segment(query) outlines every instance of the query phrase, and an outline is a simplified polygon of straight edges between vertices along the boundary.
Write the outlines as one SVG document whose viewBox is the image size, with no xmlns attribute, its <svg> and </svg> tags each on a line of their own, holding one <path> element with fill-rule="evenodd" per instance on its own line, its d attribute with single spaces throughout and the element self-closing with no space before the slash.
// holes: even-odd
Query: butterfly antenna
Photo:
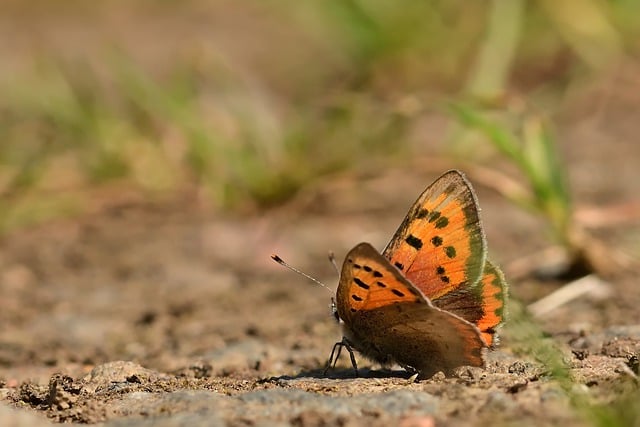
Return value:
<svg viewBox="0 0 640 427">
<path fill-rule="evenodd" d="M 328 254 L 328 258 L 334 269 L 338 275 L 340 275 L 340 271 L 335 259 L 335 255 L 331 250 Z"/>
<path fill-rule="evenodd" d="M 290 265 L 280 258 L 278 255 L 272 254 L 271 257 L 274 261 L 296 273 L 301 275 L 306 278 L 312 281 L 333 293 L 335 291 L 317 279 L 309 275 Z"/>
</svg>

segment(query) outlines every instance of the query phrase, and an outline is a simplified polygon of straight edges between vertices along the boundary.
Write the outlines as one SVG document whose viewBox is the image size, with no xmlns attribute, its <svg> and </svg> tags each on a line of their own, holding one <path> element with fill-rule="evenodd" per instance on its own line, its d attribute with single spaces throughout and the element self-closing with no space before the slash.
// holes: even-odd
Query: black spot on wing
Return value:
<svg viewBox="0 0 640 427">
<path fill-rule="evenodd" d="M 438 211 L 433 211 L 429 216 L 429 217 L 428 221 L 431 223 L 437 220 L 441 215 L 442 214 Z"/>
<path fill-rule="evenodd" d="M 353 279 L 354 283 L 361 288 L 367 290 L 371 287 L 365 283 L 360 279 L 356 277 L 356 278 Z"/>
<path fill-rule="evenodd" d="M 405 239 L 405 240 L 407 244 L 417 250 L 419 250 L 422 248 L 423 244 L 422 240 L 418 238 L 411 234 Z"/>
<path fill-rule="evenodd" d="M 443 241 L 442 237 L 438 236 L 434 236 L 431 240 L 431 244 L 432 243 L 434 247 L 438 247 L 442 245 Z"/>
<path fill-rule="evenodd" d="M 399 262 L 395 262 L 394 264 L 399 270 L 403 270 L 404 269 L 404 265 L 403 264 Z"/>
<path fill-rule="evenodd" d="M 397 289 L 391 289 L 391 292 L 395 294 L 396 296 L 401 297 L 405 297 L 405 294 L 399 290 Z"/>
<path fill-rule="evenodd" d="M 443 217 L 438 218 L 435 223 L 435 227 L 439 229 L 445 228 L 449 223 L 449 221 L 447 217 L 441 216 Z"/>
<path fill-rule="evenodd" d="M 382 288 L 386 288 L 388 286 L 385 283 L 378 281 L 376 283 L 378 287 Z"/>
<path fill-rule="evenodd" d="M 354 294 L 353 295 L 352 293 L 351 298 L 354 300 L 359 302 L 363 300 L 362 298 Z"/>
<path fill-rule="evenodd" d="M 425 218 L 429 215 L 429 211 L 427 209 L 423 208 L 421 209 L 420 209 L 416 215 L 416 218 L 421 219 Z"/>
<path fill-rule="evenodd" d="M 448 246 L 444 248 L 446 256 L 450 258 L 455 258 L 456 256 L 456 252 L 455 247 L 451 246 Z"/>
<path fill-rule="evenodd" d="M 443 266 L 439 266 L 436 268 L 436 272 L 439 276 L 440 275 L 444 274 L 446 270 L 445 269 Z"/>
<path fill-rule="evenodd" d="M 383 274 L 378 271 L 373 271 L 373 275 L 375 278 L 379 278 L 383 277 Z"/>
</svg>

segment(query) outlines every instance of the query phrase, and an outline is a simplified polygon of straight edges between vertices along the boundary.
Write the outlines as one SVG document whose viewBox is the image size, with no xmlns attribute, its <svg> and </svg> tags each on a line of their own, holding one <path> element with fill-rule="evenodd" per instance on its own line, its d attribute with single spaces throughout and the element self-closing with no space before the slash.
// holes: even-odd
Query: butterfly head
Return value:
<svg viewBox="0 0 640 427">
<path fill-rule="evenodd" d="M 337 305 L 336 301 L 334 297 L 332 297 L 331 300 L 330 308 L 331 310 L 331 315 L 335 318 L 336 322 L 341 323 L 343 322 L 338 313 Z"/>
</svg>

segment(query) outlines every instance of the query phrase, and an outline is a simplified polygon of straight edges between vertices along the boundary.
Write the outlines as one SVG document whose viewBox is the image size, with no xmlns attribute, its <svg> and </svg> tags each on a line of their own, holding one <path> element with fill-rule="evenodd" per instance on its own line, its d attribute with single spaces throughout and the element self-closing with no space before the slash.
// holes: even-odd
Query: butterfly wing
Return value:
<svg viewBox="0 0 640 427">
<path fill-rule="evenodd" d="M 435 306 L 443 310 L 453 313 L 478 326 L 484 340 L 488 347 L 496 347 L 498 339 L 496 332 L 497 328 L 503 323 L 505 312 L 505 302 L 507 295 L 507 286 L 502 272 L 490 262 L 486 261 L 483 275 L 481 280 L 470 286 L 463 286 L 432 301 Z"/>
<path fill-rule="evenodd" d="M 345 336 L 354 348 L 369 358 L 384 364 L 394 362 L 417 369 L 424 376 L 430 376 L 439 371 L 449 372 L 461 365 L 484 366 L 483 350 L 485 343 L 477 327 L 456 315 L 437 308 L 376 250 L 367 243 L 361 243 L 349 252 L 343 265 L 337 295 L 337 307 L 339 316 L 344 322 Z"/>
<path fill-rule="evenodd" d="M 468 181 L 461 172 L 453 170 L 445 173 L 425 190 L 411 208 L 404 220 L 383 252 L 383 256 L 402 272 L 410 282 L 428 298 L 434 300 L 457 289 L 461 286 L 475 284 L 480 280 L 485 265 L 486 249 L 485 237 L 479 220 L 477 199 Z"/>
<path fill-rule="evenodd" d="M 419 302 L 431 305 L 418 290 L 407 281 L 397 269 L 392 266 L 384 257 L 368 243 L 360 243 L 348 253 L 343 264 L 337 291 L 337 308 L 339 317 L 347 323 L 360 312 L 366 310 L 371 310 L 402 302 Z"/>
<path fill-rule="evenodd" d="M 485 343 L 478 330 L 474 325 L 457 316 L 424 303 L 415 303 L 405 302 L 361 312 L 354 318 L 350 330 L 345 328 L 345 337 L 364 355 L 383 364 L 395 362 L 404 367 L 410 366 L 420 372 L 421 376 L 428 378 L 440 370 L 449 376 L 458 366 L 476 366 L 480 367 L 485 365 L 484 356 Z M 361 334 L 366 334 L 366 340 L 361 339 Z"/>
<path fill-rule="evenodd" d="M 482 291 L 483 296 L 482 300 L 483 316 L 475 323 L 481 331 L 486 343 L 491 347 L 495 347 L 499 341 L 496 332 L 497 328 L 503 324 L 506 313 L 505 304 L 508 294 L 507 285 L 503 274 L 498 267 L 487 261 L 485 265 L 484 275 L 481 281 Z"/>
</svg>

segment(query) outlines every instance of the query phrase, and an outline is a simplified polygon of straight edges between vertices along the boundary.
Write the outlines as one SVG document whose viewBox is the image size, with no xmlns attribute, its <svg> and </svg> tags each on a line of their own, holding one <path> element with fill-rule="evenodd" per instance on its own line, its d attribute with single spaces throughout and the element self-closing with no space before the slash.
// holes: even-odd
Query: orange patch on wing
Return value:
<svg viewBox="0 0 640 427">
<path fill-rule="evenodd" d="M 481 332 L 483 338 L 489 347 L 495 346 L 497 339 L 495 335 L 495 330 L 504 321 L 504 309 L 506 296 L 506 284 L 503 276 L 499 269 L 487 261 L 485 268 L 485 273 L 482 279 L 482 308 L 484 312 L 483 316 L 477 321 L 477 325 Z"/>
<path fill-rule="evenodd" d="M 385 266 L 376 264 L 370 260 L 362 259 L 355 259 L 354 262 L 367 266 L 378 272 L 383 271 L 383 277 L 375 277 L 372 272 L 368 272 L 363 269 L 355 271 L 349 286 L 349 294 L 351 307 L 357 310 L 370 310 L 381 307 L 400 302 L 414 302 L 420 299 L 414 290 L 410 288 L 404 283 L 396 279 L 386 270 Z M 354 299 L 354 295 L 359 298 Z"/>
<path fill-rule="evenodd" d="M 452 291 L 467 280 L 466 264 L 471 255 L 471 243 L 469 233 L 465 228 L 466 218 L 461 204 L 455 199 L 442 206 L 439 219 L 446 218 L 447 225 L 441 228 L 434 227 L 437 220 L 430 222 L 422 220 L 414 226 L 409 227 L 410 233 L 418 236 L 430 247 L 422 254 L 418 254 L 410 267 L 405 273 L 408 279 L 413 283 L 429 298 L 434 299 Z M 438 267 L 444 268 L 444 274 L 437 274 Z M 448 282 L 443 282 L 442 277 L 448 278 Z M 433 243 L 435 238 L 437 245 Z M 454 256 L 450 256 L 453 252 Z"/>
<path fill-rule="evenodd" d="M 392 254 L 390 261 L 404 272 L 407 278 L 430 299 L 437 298 L 454 290 L 463 283 L 475 280 L 468 277 L 467 264 L 470 257 L 476 257 L 481 261 L 482 253 L 473 253 L 471 238 L 471 233 L 482 233 L 479 228 L 469 230 L 466 226 L 469 221 L 464 210 L 465 205 L 458 200 L 452 200 L 446 201 L 446 195 L 440 195 L 435 203 L 431 201 L 424 204 L 424 208 L 430 212 L 425 218 L 414 217 L 408 224 L 404 237 L 412 236 L 420 240 L 422 246 L 419 250 L 405 241 L 399 242 L 396 250 Z M 432 211 L 428 208 L 435 205 L 436 209 Z"/>
<path fill-rule="evenodd" d="M 462 174 L 451 171 L 443 175 L 425 190 L 414 204 L 401 225 L 382 254 L 418 289 L 428 298 L 435 299 L 447 294 L 462 286 L 469 286 L 479 282 L 484 268 L 486 249 L 483 233 L 477 211 L 477 202 L 471 187 Z"/>
<path fill-rule="evenodd" d="M 359 310 L 371 310 L 396 303 L 424 301 L 424 299 L 416 289 L 371 246 L 362 242 L 349 253 L 343 265 L 337 297 L 341 318 L 348 317 Z"/>
</svg>

